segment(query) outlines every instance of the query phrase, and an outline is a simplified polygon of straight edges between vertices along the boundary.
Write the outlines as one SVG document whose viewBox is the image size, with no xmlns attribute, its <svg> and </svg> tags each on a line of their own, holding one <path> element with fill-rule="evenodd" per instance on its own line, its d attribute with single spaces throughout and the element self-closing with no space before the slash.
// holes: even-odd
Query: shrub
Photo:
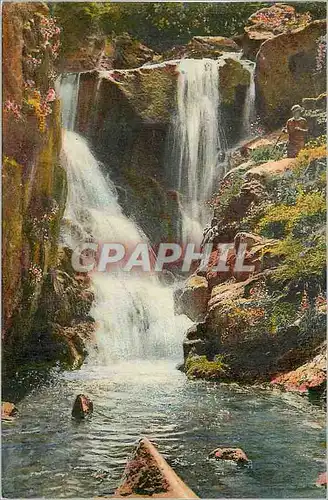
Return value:
<svg viewBox="0 0 328 500">
<path fill-rule="evenodd" d="M 283 158 L 285 154 L 285 145 L 280 144 L 275 147 L 270 145 L 271 146 L 262 146 L 258 148 L 251 152 L 250 159 L 256 164 L 254 165 L 259 165 L 265 163 L 269 161 L 275 161 L 279 160 Z"/>
<path fill-rule="evenodd" d="M 185 367 L 188 378 L 200 378 L 208 380 L 217 380 L 222 379 L 226 373 L 227 369 L 227 365 L 223 361 L 223 357 L 217 354 L 213 361 L 209 361 L 205 356 L 200 356 L 188 357 L 186 361 Z"/>
<path fill-rule="evenodd" d="M 256 229 L 260 233 L 267 237 L 280 238 L 291 232 L 296 224 L 302 219 L 315 216 L 320 221 L 325 222 L 326 204 L 325 196 L 321 193 L 318 192 L 306 193 L 301 192 L 297 197 L 295 205 L 290 206 L 285 204 L 281 204 L 269 207 L 265 215 L 260 221 Z"/>
<path fill-rule="evenodd" d="M 324 277 L 324 272 L 326 264 L 326 253 L 325 236 L 320 236 L 314 237 L 309 241 L 304 242 L 289 235 L 287 238 L 278 243 L 273 252 L 278 255 L 284 255 L 284 261 L 275 271 L 272 278 L 276 281 L 297 280 L 301 280 L 305 282 L 310 278 L 315 278 L 321 281 Z"/>
<path fill-rule="evenodd" d="M 212 199 L 209 203 L 210 207 L 216 210 L 216 216 L 224 215 L 225 212 L 234 197 L 237 196 L 244 181 L 242 174 L 236 172 L 229 175 L 229 177 L 221 181 L 219 187 L 219 191 L 213 195 Z"/>
</svg>

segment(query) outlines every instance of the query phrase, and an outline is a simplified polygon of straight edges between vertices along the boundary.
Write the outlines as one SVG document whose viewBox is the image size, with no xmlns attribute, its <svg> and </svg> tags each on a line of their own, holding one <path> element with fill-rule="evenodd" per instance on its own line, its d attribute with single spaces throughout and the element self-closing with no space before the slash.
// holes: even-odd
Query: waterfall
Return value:
<svg viewBox="0 0 328 500">
<path fill-rule="evenodd" d="M 201 229 L 208 220 L 208 212 L 205 205 L 211 196 L 216 180 L 223 176 L 225 167 L 223 159 L 226 148 L 223 130 L 220 123 L 219 68 L 218 62 L 211 59 L 185 59 L 180 61 L 178 67 L 179 73 L 177 95 L 177 112 L 175 117 L 171 134 L 173 138 L 173 146 L 171 166 L 173 176 L 178 176 L 176 188 L 182 193 L 183 209 L 182 219 L 183 233 L 183 241 L 192 241 L 196 243 L 201 239 Z"/>
<path fill-rule="evenodd" d="M 247 60 L 242 60 L 240 61 L 249 72 L 250 74 L 250 84 L 247 90 L 243 110 L 243 119 L 242 123 L 243 127 L 243 133 L 244 139 L 250 138 L 253 134 L 252 129 L 252 125 L 255 120 L 256 116 L 255 101 L 255 63 L 251 61 Z"/>
<path fill-rule="evenodd" d="M 94 272 L 90 274 L 95 295 L 95 299 L 91 314 L 97 323 L 97 361 L 102 364 L 108 364 L 115 360 L 149 358 L 173 356 L 179 352 L 182 344 L 182 334 L 190 323 L 185 317 L 174 317 L 173 290 L 160 284 L 157 276 L 150 273 L 128 273 L 119 268 L 106 273 L 98 273 Z M 81 242 L 92 240 L 101 243 L 122 243 L 126 248 L 133 247 L 140 242 L 147 242 L 146 237 L 140 228 L 130 219 L 125 216 L 118 202 L 115 186 L 103 176 L 101 166 L 92 153 L 86 140 L 71 130 L 63 130 L 62 162 L 66 169 L 68 181 L 68 196 L 62 230 L 62 243 L 73 249 Z M 71 80 L 64 80 L 63 101 L 64 111 L 63 116 L 65 124 L 73 122 L 72 118 L 75 114 L 76 90 Z M 75 87 L 79 82 L 75 78 Z M 69 112 L 64 108 L 68 106 Z"/>
<path fill-rule="evenodd" d="M 62 105 L 62 125 L 64 129 L 70 130 L 74 130 L 78 97 L 79 87 L 79 83 L 80 73 L 69 73 L 62 75 L 56 85 L 56 90 L 59 95 L 61 99 Z"/>
</svg>

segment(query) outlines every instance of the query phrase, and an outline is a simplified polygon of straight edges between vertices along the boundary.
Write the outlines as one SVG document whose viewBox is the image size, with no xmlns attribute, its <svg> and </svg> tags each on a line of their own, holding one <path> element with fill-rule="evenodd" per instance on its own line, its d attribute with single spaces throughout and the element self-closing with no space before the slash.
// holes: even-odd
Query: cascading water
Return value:
<svg viewBox="0 0 328 500">
<path fill-rule="evenodd" d="M 174 316 L 173 290 L 161 285 L 157 277 L 149 273 L 128 273 L 118 268 L 106 273 L 91 273 L 95 296 L 95 301 L 91 313 L 97 323 L 97 358 L 100 363 L 107 364 L 114 360 L 165 357 L 178 353 L 182 342 L 181 336 L 189 322 L 186 318 Z M 127 248 L 134 248 L 136 244 L 148 241 L 141 229 L 130 219 L 124 215 L 118 201 L 114 185 L 105 179 L 100 166 L 90 150 L 86 140 L 71 130 L 65 130 L 63 138 L 62 159 L 67 171 L 68 183 L 68 196 L 62 232 L 63 243 L 73 249 L 82 242 L 91 240 L 100 243 L 121 243 Z M 72 102 L 77 90 L 64 79 L 62 83 L 66 97 L 65 103 L 70 106 L 70 113 L 75 114 Z M 72 124 L 72 119 L 65 122 Z M 67 98 L 70 91 L 71 99 Z M 79 82 L 76 78 L 75 85 Z"/>
<path fill-rule="evenodd" d="M 183 231 L 182 238 L 184 242 L 189 241 L 200 243 L 202 232 L 202 228 L 207 221 L 208 215 L 205 205 L 212 193 L 214 181 L 224 175 L 224 165 L 223 158 L 226 147 L 223 130 L 220 123 L 219 68 L 218 62 L 211 59 L 186 59 L 179 62 L 178 68 L 179 72 L 177 95 L 177 111 L 173 126 L 173 157 L 171 163 L 174 177 L 178 173 L 177 189 L 183 194 L 183 206 L 182 221 Z"/>
<path fill-rule="evenodd" d="M 62 104 L 62 125 L 64 129 L 70 130 L 74 130 L 76 115 L 80 73 L 68 73 L 57 80 L 56 87 L 56 91 L 60 96 Z"/>
<path fill-rule="evenodd" d="M 243 112 L 243 133 L 244 139 L 250 138 L 253 134 L 252 129 L 252 125 L 254 122 L 256 117 L 255 102 L 255 63 L 251 61 L 247 60 L 241 60 L 241 62 L 245 68 L 249 71 L 250 75 L 250 84 L 247 90 L 244 103 Z"/>
</svg>

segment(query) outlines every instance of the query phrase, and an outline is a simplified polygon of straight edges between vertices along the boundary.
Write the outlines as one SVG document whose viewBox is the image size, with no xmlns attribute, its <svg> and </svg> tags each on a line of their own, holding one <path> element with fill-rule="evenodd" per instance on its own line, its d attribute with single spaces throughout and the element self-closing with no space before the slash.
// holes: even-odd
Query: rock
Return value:
<svg viewBox="0 0 328 500">
<path fill-rule="evenodd" d="M 173 190 L 168 191 L 165 181 L 165 167 L 163 163 L 166 136 L 171 118 L 171 112 L 174 107 L 177 84 L 176 63 L 164 63 L 160 65 L 136 69 L 86 73 L 80 75 L 80 88 L 77 115 L 77 130 L 87 136 L 99 160 L 110 173 L 112 181 L 118 186 L 119 201 L 126 215 L 134 217 L 139 224 L 155 244 L 164 241 L 177 241 L 178 236 L 179 202 L 178 197 L 173 198 Z M 156 198 L 156 205 L 152 202 Z"/>
<path fill-rule="evenodd" d="M 211 53 L 215 54 L 218 52 L 239 52 L 239 47 L 233 39 L 222 36 L 194 36 L 188 45 L 189 47 L 202 52 L 202 57 L 206 57 Z"/>
<path fill-rule="evenodd" d="M 246 172 L 245 177 L 246 181 L 257 180 L 262 180 L 264 181 L 269 178 L 273 176 L 279 175 L 283 175 L 286 171 L 292 169 L 296 163 L 296 158 L 286 158 L 276 161 L 270 161 L 260 165 L 253 167 Z"/>
<path fill-rule="evenodd" d="M 252 284 L 261 279 L 261 275 L 257 275 L 256 277 L 251 277 L 245 281 L 241 282 L 232 281 L 225 283 L 218 284 L 218 285 L 213 287 L 208 305 L 208 310 L 211 315 L 216 314 L 215 310 L 226 302 L 234 303 L 238 299 L 244 297 L 245 291 L 248 286 Z"/>
<path fill-rule="evenodd" d="M 238 38 L 238 43 L 242 46 L 244 54 L 247 58 L 254 59 L 262 43 L 271 38 L 282 33 L 287 33 L 303 26 L 311 21 L 310 17 L 307 13 L 303 14 L 298 14 L 293 6 L 281 4 L 276 4 L 269 7 L 265 7 L 251 15 L 245 27 L 245 32 L 244 36 Z"/>
<path fill-rule="evenodd" d="M 60 57 L 58 68 L 60 73 L 80 72 L 89 71 L 103 67 L 104 63 L 103 64 L 104 55 L 108 49 L 106 46 L 106 41 L 104 37 L 86 37 L 80 45 L 72 51 L 66 53 Z M 113 67 L 111 61 L 110 68 Z"/>
<path fill-rule="evenodd" d="M 257 235 L 251 233 L 245 232 L 238 232 L 235 237 L 234 240 L 234 244 L 236 251 L 238 251 L 239 245 L 242 244 L 246 245 L 246 250 L 251 250 L 255 245 L 263 242 L 263 238 Z"/>
<path fill-rule="evenodd" d="M 247 88 L 250 84 L 250 73 L 241 63 L 241 62 L 227 55 L 219 60 L 220 66 L 220 80 L 219 84 L 220 90 L 220 98 L 222 99 L 222 103 L 226 105 L 230 105 L 234 104 L 237 98 L 237 93 L 241 86 Z"/>
<path fill-rule="evenodd" d="M 237 43 L 232 39 L 219 36 L 194 36 L 187 45 L 181 45 L 175 47 L 163 55 L 162 59 L 171 59 L 194 58 L 194 59 L 207 58 L 217 59 L 222 53 L 229 52 L 239 52 L 240 49 Z"/>
<path fill-rule="evenodd" d="M 218 448 L 214 450 L 214 451 L 210 453 L 209 458 L 214 458 L 218 460 L 231 460 L 239 464 L 242 464 L 249 463 L 249 460 L 247 456 L 243 450 L 239 448 Z"/>
<path fill-rule="evenodd" d="M 326 88 L 325 73 L 316 71 L 316 60 L 317 42 L 320 36 L 326 33 L 326 21 L 314 21 L 305 26 L 285 34 L 281 34 L 265 41 L 261 46 L 257 56 L 255 73 L 258 101 L 258 108 L 265 123 L 271 127 L 280 125 L 282 121 L 288 118 L 291 107 L 301 101 L 305 96 L 316 95 L 320 92 L 325 92 Z"/>
<path fill-rule="evenodd" d="M 193 275 L 188 278 L 181 291 L 175 294 L 177 312 L 181 314 L 185 314 L 193 321 L 200 321 L 206 313 L 208 300 L 209 296 L 208 283 L 205 277 Z"/>
<path fill-rule="evenodd" d="M 17 416 L 18 412 L 18 411 L 14 404 L 10 402 L 2 402 L 1 407 L 1 420 L 5 420 L 10 421 L 14 419 Z"/>
<path fill-rule="evenodd" d="M 272 148 L 276 145 L 278 141 L 281 142 L 287 142 L 288 138 L 288 134 L 282 133 L 281 128 L 277 130 L 260 137 L 257 137 L 243 144 L 240 149 L 243 156 L 247 157 L 254 151 L 259 148 L 266 147 L 272 147 Z"/>
<path fill-rule="evenodd" d="M 78 420 L 80 420 L 92 415 L 93 411 L 93 402 L 86 396 L 82 394 L 79 394 L 76 398 L 73 406 L 72 413 L 72 417 Z"/>
<path fill-rule="evenodd" d="M 254 165 L 253 161 L 249 160 L 249 161 L 241 163 L 237 166 L 228 171 L 225 175 L 223 179 L 224 180 L 226 180 L 233 176 L 236 173 L 241 174 L 241 175 L 247 172 L 250 168 L 254 166 Z"/>
<path fill-rule="evenodd" d="M 309 390 L 322 389 L 322 386 L 326 384 L 326 371 L 327 355 L 326 346 L 325 344 L 321 350 L 321 353 L 316 356 L 310 361 L 304 364 L 295 370 L 289 372 L 275 377 L 271 382 L 272 385 L 279 386 L 288 391 L 305 392 Z"/>
<path fill-rule="evenodd" d="M 190 498 L 197 498 L 193 491 L 180 479 L 151 442 L 147 439 L 143 437 L 139 442 L 133 454 L 128 461 L 122 479 L 121 484 L 114 494 L 114 498 L 123 497 L 134 497 L 138 496 L 147 497 Z"/>
<path fill-rule="evenodd" d="M 183 343 L 183 351 L 185 361 L 189 356 L 202 356 L 206 355 L 207 351 L 207 346 L 205 341 L 201 339 L 197 338 L 198 339 L 188 340 L 184 340 Z"/>
<path fill-rule="evenodd" d="M 94 335 L 96 327 L 96 324 L 90 317 L 89 321 L 76 322 L 70 326 L 64 326 L 54 323 L 52 326 L 52 330 L 48 348 L 50 351 L 49 357 L 56 357 L 63 367 L 71 369 L 77 369 L 82 365 L 87 355 L 87 346 L 91 344 L 96 344 Z M 52 340 L 53 346 L 51 343 Z"/>
<path fill-rule="evenodd" d="M 139 41 L 132 38 L 129 34 L 125 33 L 125 34 L 120 35 L 113 38 L 112 43 L 114 52 L 113 57 L 113 68 L 124 69 L 133 68 L 137 68 L 146 63 L 151 62 L 154 58 L 155 54 L 153 50 L 139 42 Z"/>
<path fill-rule="evenodd" d="M 327 488 L 327 473 L 325 472 L 319 474 L 317 479 L 316 484 L 319 487 L 323 487 Z"/>
<path fill-rule="evenodd" d="M 302 106 L 305 110 L 303 115 L 306 119 L 308 124 L 308 133 L 310 137 L 317 137 L 322 135 L 325 133 L 326 117 L 326 112 L 327 94 L 323 93 L 316 97 L 311 97 L 302 99 Z"/>
<path fill-rule="evenodd" d="M 54 87 L 56 50 L 59 35 L 54 18 L 49 19 L 50 11 L 45 3 L 9 4 L 3 6 L 3 45 L 4 49 L 3 68 L 3 151 L 4 157 L 2 174 L 3 210 L 3 229 L 2 233 L 3 255 L 3 270 L 2 282 L 4 295 L 3 308 L 3 371 L 7 380 L 23 362 L 28 363 L 25 352 L 35 340 L 37 344 L 40 328 L 36 319 L 44 278 L 56 262 L 60 222 L 65 207 L 66 195 L 66 173 L 60 163 L 61 138 L 60 103 L 55 94 Z M 46 28 L 51 41 L 45 43 L 45 27 L 51 23 L 51 36 Z M 33 61 L 33 56 L 37 57 L 37 68 Z M 44 102 L 47 110 L 41 111 Z"/>
</svg>

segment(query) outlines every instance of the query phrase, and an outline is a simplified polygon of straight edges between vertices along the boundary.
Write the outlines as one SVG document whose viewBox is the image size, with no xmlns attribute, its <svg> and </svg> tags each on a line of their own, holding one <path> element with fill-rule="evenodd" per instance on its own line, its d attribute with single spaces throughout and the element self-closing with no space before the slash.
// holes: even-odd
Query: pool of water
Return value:
<svg viewBox="0 0 328 500">
<path fill-rule="evenodd" d="M 143 434 L 158 443 L 158 447 L 173 468 L 201 498 L 284 498 L 325 498 L 325 492 L 314 485 L 318 474 L 325 470 L 325 413 L 299 396 L 272 392 L 267 390 L 187 380 L 184 374 L 175 369 L 175 362 L 157 361 L 115 363 L 110 367 L 84 367 L 79 371 L 60 374 L 51 386 L 40 388 L 26 396 L 19 404 L 19 419 L 2 424 L 2 445 L 3 461 L 2 494 L 6 497 L 44 497 L 48 498 L 71 497 L 90 497 L 110 495 L 118 485 L 126 460 L 136 440 Z M 208 452 L 221 445 L 242 447 L 252 461 L 252 467 L 238 467 L 233 463 L 208 460 Z M 71 419 L 71 410 L 74 399 L 79 392 L 90 396 L 94 403 L 94 413 L 91 419 L 78 423 Z"/>
</svg>

